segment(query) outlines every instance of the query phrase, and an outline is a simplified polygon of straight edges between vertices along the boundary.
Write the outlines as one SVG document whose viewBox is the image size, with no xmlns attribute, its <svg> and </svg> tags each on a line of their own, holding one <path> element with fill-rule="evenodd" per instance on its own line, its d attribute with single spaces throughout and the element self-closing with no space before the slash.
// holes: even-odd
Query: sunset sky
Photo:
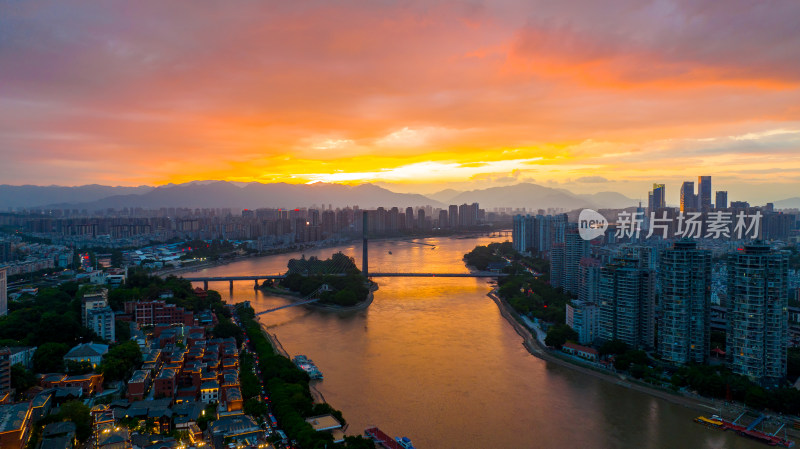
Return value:
<svg viewBox="0 0 800 449">
<path fill-rule="evenodd" d="M 715 189 L 729 190 L 729 198 L 761 202 L 800 195 L 800 1 L 555 1 L 551 0 L 435 1 L 331 1 L 198 1 L 0 2 L 0 184 L 61 184 L 154 185 L 204 179 L 271 182 L 374 182 L 396 191 L 428 193 L 446 188 L 473 189 L 527 182 L 566 188 L 580 194 L 611 190 L 645 200 L 652 182 L 667 183 L 667 202 L 676 203 L 680 182 L 712 174 Z"/>
</svg>

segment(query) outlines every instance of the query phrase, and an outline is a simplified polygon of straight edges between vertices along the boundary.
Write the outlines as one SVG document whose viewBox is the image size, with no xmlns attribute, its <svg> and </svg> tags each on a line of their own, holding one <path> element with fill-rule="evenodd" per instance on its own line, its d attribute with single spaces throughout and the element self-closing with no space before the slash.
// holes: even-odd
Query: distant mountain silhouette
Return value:
<svg viewBox="0 0 800 449">
<path fill-rule="evenodd" d="M 615 208 L 636 205 L 635 201 L 615 192 L 605 192 L 589 195 L 576 195 L 565 189 L 556 189 L 530 183 L 522 183 L 511 186 L 497 187 L 460 193 L 449 200 L 450 204 L 457 204 L 478 202 L 484 208 L 504 207 L 525 208 L 535 211 L 539 209 L 558 208 L 569 210 L 587 207 L 598 208 Z"/>
<path fill-rule="evenodd" d="M 800 209 L 800 197 L 793 197 L 783 200 L 773 202 L 775 209 Z"/>
<path fill-rule="evenodd" d="M 617 192 L 612 192 L 609 191 L 605 192 L 600 192 L 593 194 L 579 194 L 576 196 L 589 200 L 599 208 L 614 209 L 621 209 L 638 205 L 638 200 L 632 199 Z M 648 205 L 644 204 L 645 208 Z"/>
<path fill-rule="evenodd" d="M 452 199 L 456 197 L 464 191 L 460 191 L 452 189 L 444 189 L 446 190 L 439 191 L 435 193 L 426 195 L 427 197 L 446 204 L 450 204 Z"/>
<path fill-rule="evenodd" d="M 293 184 L 279 183 L 265 184 L 253 182 L 244 184 L 221 181 L 212 182 L 194 182 L 182 184 L 160 186 L 142 194 L 132 194 L 114 195 L 88 202 L 78 202 L 50 203 L 49 206 L 55 208 L 77 207 L 82 209 L 95 210 L 110 208 L 120 209 L 126 207 L 158 208 L 167 207 L 254 209 L 259 208 L 287 208 L 329 205 L 340 207 L 357 205 L 361 208 L 423 206 L 441 207 L 442 204 L 421 195 L 396 193 L 371 184 L 352 186 L 320 183 L 310 184 Z"/>
<path fill-rule="evenodd" d="M 448 205 L 478 202 L 482 208 L 507 207 L 535 209 L 562 208 L 569 210 L 583 207 L 604 208 L 621 208 L 635 205 L 636 201 L 615 192 L 576 195 L 565 189 L 547 187 L 530 183 L 461 192 L 451 189 L 444 190 L 428 196 L 413 194 L 397 193 L 373 184 L 363 184 L 355 186 L 322 183 L 304 184 L 210 181 L 194 181 L 181 184 L 169 184 L 161 186 L 117 187 L 91 185 L 76 187 L 44 186 L 0 186 L 0 211 L 10 207 L 23 208 L 75 208 L 93 211 L 110 208 L 119 209 L 127 207 L 157 208 L 169 207 L 253 209 L 263 207 L 271 208 L 318 207 L 326 206 L 341 207 L 357 205 L 362 208 L 423 206 L 444 207 Z"/>
<path fill-rule="evenodd" d="M 54 186 L 42 186 L 26 185 L 20 186 L 0 185 L 0 211 L 6 210 L 10 207 L 21 208 L 40 207 L 56 203 L 81 203 L 95 201 L 114 195 L 141 194 L 150 192 L 154 188 L 149 186 L 127 187 L 114 187 L 94 184 L 74 187 Z"/>
</svg>

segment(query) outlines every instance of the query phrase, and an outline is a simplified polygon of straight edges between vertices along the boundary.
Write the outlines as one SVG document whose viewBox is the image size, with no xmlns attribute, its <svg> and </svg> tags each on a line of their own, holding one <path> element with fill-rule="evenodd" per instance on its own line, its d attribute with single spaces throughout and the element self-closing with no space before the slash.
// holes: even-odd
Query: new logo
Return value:
<svg viewBox="0 0 800 449">
<path fill-rule="evenodd" d="M 590 209 L 583 209 L 579 216 L 578 223 L 579 233 L 582 239 L 587 240 L 591 240 L 603 235 L 608 227 L 608 222 L 602 214 Z"/>
</svg>

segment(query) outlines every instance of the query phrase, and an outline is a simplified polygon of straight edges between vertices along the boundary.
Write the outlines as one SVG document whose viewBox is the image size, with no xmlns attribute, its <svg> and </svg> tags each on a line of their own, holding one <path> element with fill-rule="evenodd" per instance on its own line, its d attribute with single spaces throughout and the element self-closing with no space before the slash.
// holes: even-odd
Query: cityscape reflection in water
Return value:
<svg viewBox="0 0 800 449">
<path fill-rule="evenodd" d="M 728 432 L 705 428 L 691 421 L 699 412 L 538 359 L 525 350 L 521 338 L 499 313 L 497 306 L 486 294 L 491 290 L 490 280 L 469 278 L 376 278 L 379 288 L 368 310 L 334 313 L 299 307 L 285 309 L 260 317 L 269 332 L 276 335 L 290 355 L 304 354 L 313 359 L 326 378 L 315 385 L 329 403 L 342 411 L 349 424 L 348 434 L 360 434 L 365 427 L 376 426 L 393 436 L 408 435 L 419 449 L 479 448 L 759 448 L 763 445 Z M 444 238 L 424 240 L 437 248 L 400 241 L 370 241 L 370 270 L 410 272 L 468 272 L 461 257 L 475 246 L 501 240 L 485 238 L 475 239 Z M 285 271 L 288 259 L 300 257 L 300 252 L 239 261 L 195 272 L 207 276 L 271 274 Z M 249 300 L 256 311 L 287 304 L 289 300 L 255 291 L 251 281 L 234 283 L 233 302 Z M 304 251 L 304 256 L 326 258 L 338 250 L 354 257 L 360 267 L 361 244 Z M 218 290 L 226 301 L 232 300 L 228 282 L 211 283 L 209 288 Z"/>
</svg>

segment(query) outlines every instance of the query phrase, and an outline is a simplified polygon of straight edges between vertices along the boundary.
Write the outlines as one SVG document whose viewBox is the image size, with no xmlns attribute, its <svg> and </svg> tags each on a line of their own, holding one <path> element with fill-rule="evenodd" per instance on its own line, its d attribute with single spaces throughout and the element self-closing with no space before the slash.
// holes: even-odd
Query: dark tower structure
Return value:
<svg viewBox="0 0 800 449">
<path fill-rule="evenodd" d="M 368 239 L 367 235 L 368 231 L 368 213 L 365 209 L 362 213 L 363 220 L 362 223 L 363 237 L 362 260 L 362 273 L 365 277 L 369 277 L 368 268 Z"/>
</svg>

